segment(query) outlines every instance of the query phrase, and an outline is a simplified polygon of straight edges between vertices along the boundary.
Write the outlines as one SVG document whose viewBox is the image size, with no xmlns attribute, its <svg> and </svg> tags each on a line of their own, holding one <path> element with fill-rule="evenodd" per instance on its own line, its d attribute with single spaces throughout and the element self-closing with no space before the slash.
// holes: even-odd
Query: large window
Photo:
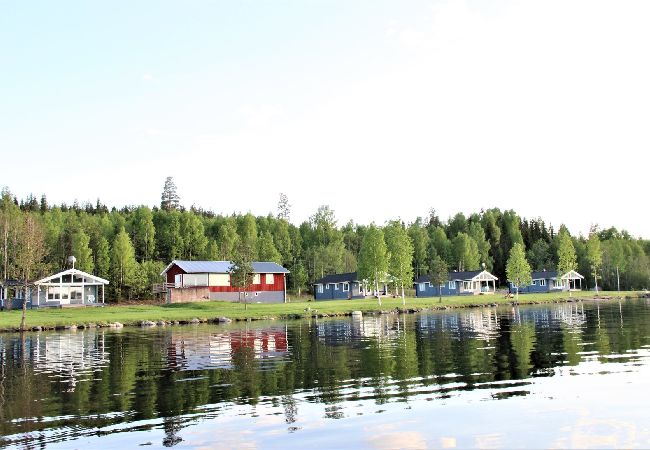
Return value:
<svg viewBox="0 0 650 450">
<path fill-rule="evenodd" d="M 349 290 L 349 283 L 342 283 L 342 289 L 344 292 L 348 292 Z"/>
<path fill-rule="evenodd" d="M 253 276 L 253 280 L 252 284 L 260 284 L 261 282 L 261 278 L 260 274 L 254 274 Z"/>
<path fill-rule="evenodd" d="M 323 284 L 317 284 L 316 287 L 317 293 L 322 294 L 323 292 Z"/>
<path fill-rule="evenodd" d="M 457 289 L 456 288 L 456 281 L 449 281 L 448 284 L 448 289 L 453 290 Z"/>
<path fill-rule="evenodd" d="M 265 283 L 268 285 L 273 285 L 274 283 L 274 274 L 266 274 L 265 279 Z"/>
<path fill-rule="evenodd" d="M 546 286 L 546 281 L 545 279 L 541 279 L 540 281 L 539 279 L 539 285 L 542 286 Z"/>
<path fill-rule="evenodd" d="M 418 288 L 420 292 L 424 292 L 426 288 L 426 283 L 419 283 L 418 286 Z"/>
</svg>

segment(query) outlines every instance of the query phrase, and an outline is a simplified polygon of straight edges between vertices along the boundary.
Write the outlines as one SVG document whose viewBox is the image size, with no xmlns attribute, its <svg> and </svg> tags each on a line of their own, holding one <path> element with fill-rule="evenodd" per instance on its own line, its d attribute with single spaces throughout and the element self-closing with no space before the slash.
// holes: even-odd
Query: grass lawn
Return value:
<svg viewBox="0 0 650 450">
<path fill-rule="evenodd" d="M 113 305 L 102 307 L 28 310 L 26 318 L 27 327 L 51 327 L 92 323 L 103 325 L 113 322 L 119 322 L 125 325 L 139 325 L 143 320 L 188 321 L 194 318 L 211 320 L 220 317 L 227 317 L 234 320 L 272 318 L 282 318 L 318 314 L 343 315 L 355 310 L 371 312 L 399 309 L 421 309 L 445 307 L 464 307 L 497 304 L 510 304 L 515 300 L 495 294 L 485 296 L 465 296 L 443 297 L 441 304 L 437 298 L 406 298 L 406 305 L 403 307 L 401 298 L 382 298 L 382 305 L 379 306 L 376 299 L 322 301 L 302 301 L 283 304 L 249 304 L 246 311 L 243 304 L 218 301 L 167 305 Z M 523 294 L 519 296 L 519 304 L 544 303 L 569 300 L 568 293 L 548 293 L 546 294 Z M 0 331 L 17 330 L 20 324 L 21 310 L 0 311 Z M 637 297 L 639 292 L 600 292 L 600 297 Z M 594 299 L 594 292 L 573 292 L 572 299 Z"/>
</svg>

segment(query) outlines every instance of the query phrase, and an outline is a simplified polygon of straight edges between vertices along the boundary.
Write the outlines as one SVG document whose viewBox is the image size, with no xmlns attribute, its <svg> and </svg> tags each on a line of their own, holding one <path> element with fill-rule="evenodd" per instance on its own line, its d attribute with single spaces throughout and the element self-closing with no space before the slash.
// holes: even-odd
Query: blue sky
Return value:
<svg viewBox="0 0 650 450">
<path fill-rule="evenodd" d="M 650 118 L 650 71 L 647 50 L 650 5 L 642 1 L 551 1 L 547 2 L 450 0 L 397 2 L 379 1 L 210 2 L 204 1 L 72 2 L 0 1 L 0 143 L 5 169 L 0 181 L 20 197 L 45 193 L 52 202 L 93 201 L 98 198 L 110 205 L 157 204 L 165 177 L 173 175 L 185 206 L 193 204 L 224 213 L 238 211 L 265 214 L 275 209 L 280 191 L 287 193 L 293 208 L 293 222 L 304 220 L 321 204 L 330 204 L 340 221 L 381 222 L 397 216 L 409 221 L 435 207 L 442 217 L 496 206 L 567 224 L 573 233 L 586 233 L 591 223 L 629 229 L 633 234 L 650 237 L 650 226 L 631 199 L 644 194 Z"/>
</svg>

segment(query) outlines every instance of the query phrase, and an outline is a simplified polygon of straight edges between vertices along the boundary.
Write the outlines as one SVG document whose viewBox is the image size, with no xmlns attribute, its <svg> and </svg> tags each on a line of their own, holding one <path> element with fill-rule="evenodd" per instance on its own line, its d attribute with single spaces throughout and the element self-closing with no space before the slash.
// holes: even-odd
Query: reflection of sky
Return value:
<svg viewBox="0 0 650 450">
<path fill-rule="evenodd" d="M 360 399 L 330 405 L 306 400 L 308 393 L 294 394 L 298 412 L 295 423 L 288 423 L 283 405 L 267 399 L 254 406 L 229 404 L 209 405 L 204 408 L 205 415 L 177 433 L 183 439 L 175 448 L 219 449 L 242 448 L 358 448 L 377 449 L 400 448 L 585 448 L 592 447 L 645 448 L 650 446 L 650 407 L 650 348 L 639 350 L 635 363 L 600 363 L 594 358 L 573 367 L 555 368 L 556 376 L 527 379 L 527 386 L 511 386 L 507 383 L 487 383 L 480 389 L 469 391 L 455 391 L 445 399 L 430 393 L 415 393 L 407 402 L 395 401 L 378 405 L 373 398 Z M 107 436 L 98 441 L 93 438 L 82 439 L 56 446 L 62 448 L 78 448 L 83 444 L 100 443 L 102 448 L 118 448 L 152 442 L 147 448 L 160 448 L 164 433 L 159 427 L 149 431 L 136 431 Z M 496 393 L 523 390 L 530 392 L 526 396 L 494 401 Z M 330 406 L 339 407 L 343 417 L 338 420 L 326 418 L 325 411 Z"/>
</svg>

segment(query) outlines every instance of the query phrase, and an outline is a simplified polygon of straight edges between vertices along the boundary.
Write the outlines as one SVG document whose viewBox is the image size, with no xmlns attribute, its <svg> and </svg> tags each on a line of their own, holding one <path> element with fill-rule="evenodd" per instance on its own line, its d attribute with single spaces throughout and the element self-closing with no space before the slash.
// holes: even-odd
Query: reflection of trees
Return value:
<svg viewBox="0 0 650 450">
<path fill-rule="evenodd" d="M 531 355 L 535 347 L 536 337 L 534 324 L 528 323 L 520 323 L 518 324 L 511 324 L 510 329 L 510 341 L 514 355 L 515 353 L 516 362 L 514 366 L 516 378 L 524 378 L 528 377 L 529 373 L 533 366 L 531 359 Z"/>
<path fill-rule="evenodd" d="M 600 355 L 622 354 L 647 344 L 647 331 L 650 327 L 649 306 L 640 301 L 617 304 L 585 305 L 584 310 L 574 304 L 547 307 L 514 309 L 498 316 L 475 311 L 365 318 L 361 321 L 327 320 L 293 322 L 277 336 L 260 328 L 229 328 L 227 354 L 221 351 L 224 333 L 213 328 L 180 328 L 139 331 L 86 334 L 80 351 L 87 362 L 105 360 L 101 363 L 74 367 L 74 390 L 69 389 L 71 373 L 62 355 L 58 361 L 55 351 L 47 354 L 61 378 L 45 370 L 46 353 L 59 346 L 45 346 L 47 333 L 25 335 L 24 343 L 17 335 L 0 335 L 0 435 L 87 427 L 107 433 L 107 426 L 132 420 L 148 420 L 163 416 L 167 442 L 175 443 L 185 415 L 196 412 L 196 407 L 231 402 L 255 404 L 264 398 L 275 399 L 288 425 L 299 421 L 299 401 L 321 402 L 326 417 L 342 417 L 345 402 L 355 398 L 384 403 L 422 394 L 421 385 L 438 384 L 442 396 L 447 390 L 472 389 L 476 383 L 528 377 L 560 365 L 580 363 L 582 342 L 592 342 Z M 48 421 L 14 420 L 35 417 L 54 418 Z M 100 345 L 99 334 L 105 335 L 105 342 Z"/>
</svg>

